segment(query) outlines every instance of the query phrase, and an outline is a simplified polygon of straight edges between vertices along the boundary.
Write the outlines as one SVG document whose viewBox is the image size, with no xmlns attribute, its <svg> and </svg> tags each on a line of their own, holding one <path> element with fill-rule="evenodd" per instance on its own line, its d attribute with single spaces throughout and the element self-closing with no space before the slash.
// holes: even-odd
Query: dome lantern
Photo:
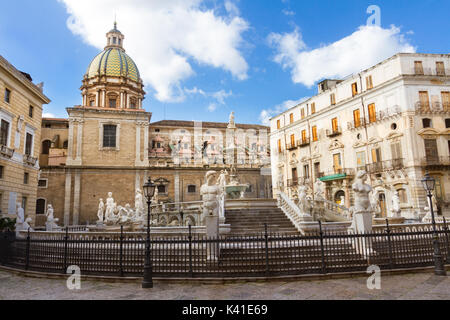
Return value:
<svg viewBox="0 0 450 320">
<path fill-rule="evenodd" d="M 123 42 L 125 37 L 117 28 L 117 22 L 114 22 L 114 28 L 111 30 L 106 34 L 107 40 L 107 44 L 105 48 L 105 49 L 114 48 L 119 48 L 123 50 Z"/>
</svg>

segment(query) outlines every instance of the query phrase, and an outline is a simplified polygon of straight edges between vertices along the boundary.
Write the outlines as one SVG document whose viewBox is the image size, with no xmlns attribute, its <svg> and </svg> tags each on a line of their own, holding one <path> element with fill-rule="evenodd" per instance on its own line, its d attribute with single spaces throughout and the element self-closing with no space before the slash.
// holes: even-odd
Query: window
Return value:
<svg viewBox="0 0 450 320">
<path fill-rule="evenodd" d="M 391 150 L 392 160 L 402 159 L 402 153 L 401 144 L 400 142 L 396 142 L 391 144 Z"/>
<path fill-rule="evenodd" d="M 292 147 L 296 146 L 295 145 L 295 136 L 293 133 L 290 137 L 291 148 Z"/>
<path fill-rule="evenodd" d="M 414 66 L 415 74 L 418 75 L 424 75 L 423 64 L 422 66 L 422 61 L 416 61 L 414 62 Z"/>
<path fill-rule="evenodd" d="M 21 205 L 22 203 L 22 207 L 24 210 L 24 212 L 26 212 L 27 206 L 27 197 L 22 197 L 22 201 Z"/>
<path fill-rule="evenodd" d="M 292 112 L 289 117 L 290 117 L 290 123 L 293 123 L 294 121 L 294 116 Z"/>
<path fill-rule="evenodd" d="M 438 154 L 437 143 L 436 139 L 426 139 L 424 140 L 425 148 L 426 160 L 429 162 L 437 162 L 438 158 Z"/>
<path fill-rule="evenodd" d="M 39 179 L 38 182 L 38 187 L 43 188 L 47 188 L 48 186 L 48 180 L 46 179 Z"/>
<path fill-rule="evenodd" d="M 302 143 L 306 143 L 307 142 L 306 131 L 307 130 L 302 130 L 301 134 L 302 138 Z"/>
<path fill-rule="evenodd" d="M 330 121 L 332 121 L 332 131 L 334 132 L 338 132 L 338 122 L 337 118 L 334 118 Z"/>
<path fill-rule="evenodd" d="M 334 170 L 336 174 L 338 174 L 342 172 L 341 161 L 341 154 L 339 153 L 335 154 L 333 154 L 333 158 Z"/>
<path fill-rule="evenodd" d="M 315 103 L 311 103 L 311 114 L 314 114 L 316 111 Z"/>
<path fill-rule="evenodd" d="M 29 182 L 29 174 L 30 173 L 26 172 L 25 171 L 24 176 L 23 184 L 28 184 Z"/>
<path fill-rule="evenodd" d="M 4 166 L 0 166 L 0 179 L 3 179 L 4 175 Z"/>
<path fill-rule="evenodd" d="M 424 110 L 428 111 L 430 110 L 430 106 L 429 99 L 428 91 L 420 91 L 419 94 L 419 100 L 421 109 Z"/>
<path fill-rule="evenodd" d="M 305 117 L 305 111 L 303 107 L 301 110 L 301 119 L 304 119 Z"/>
<path fill-rule="evenodd" d="M 132 98 L 131 100 L 130 98 L 130 109 L 136 109 L 136 104 L 137 106 L 136 101 L 136 99 Z"/>
<path fill-rule="evenodd" d="M 34 107 L 33 106 L 29 106 L 29 117 L 32 118 L 33 116 Z"/>
<path fill-rule="evenodd" d="M 49 150 L 51 146 L 51 142 L 50 140 L 46 140 L 42 142 L 42 153 L 43 155 L 47 155 L 49 154 Z"/>
<path fill-rule="evenodd" d="M 445 124 L 446 128 L 450 128 L 450 119 L 446 118 L 448 119 L 445 119 Z"/>
<path fill-rule="evenodd" d="M 63 143 L 63 149 L 67 149 L 68 147 L 68 140 L 65 140 Z"/>
<path fill-rule="evenodd" d="M 109 108 L 116 108 L 117 102 L 117 100 L 113 98 L 109 98 Z"/>
<path fill-rule="evenodd" d="M 25 151 L 25 154 L 30 156 L 32 153 L 33 135 L 29 133 L 26 133 Z"/>
<path fill-rule="evenodd" d="M 360 118 L 360 110 L 358 109 L 353 111 L 354 123 L 354 127 L 356 128 L 360 127 L 361 123 Z"/>
<path fill-rule="evenodd" d="M 2 119 L 1 121 L 0 138 L 0 145 L 8 146 L 9 127 L 10 126 L 9 122 L 6 121 Z"/>
<path fill-rule="evenodd" d="M 36 214 L 41 214 L 39 215 L 45 214 L 46 204 L 46 200 L 44 199 L 37 199 L 36 206 Z"/>
<path fill-rule="evenodd" d="M 399 194 L 399 198 L 401 203 L 408 203 L 406 190 L 404 189 L 401 189 L 397 190 Z"/>
<path fill-rule="evenodd" d="M 336 104 L 336 100 L 335 95 L 334 93 L 330 95 L 330 99 L 331 105 L 335 105 Z"/>
<path fill-rule="evenodd" d="M 366 158 L 366 155 L 364 151 L 360 152 L 357 152 L 356 155 L 357 168 L 360 169 L 364 169 L 365 167 L 366 161 L 365 156 Z"/>
<path fill-rule="evenodd" d="M 196 193 L 196 185 L 188 185 L 188 193 Z"/>
<path fill-rule="evenodd" d="M 317 141 L 318 141 L 317 128 L 317 126 L 313 126 L 312 129 L 312 137 L 314 142 Z"/>
<path fill-rule="evenodd" d="M 373 163 L 378 163 L 382 161 L 381 154 L 381 148 L 376 148 L 372 149 L 372 159 Z"/>
<path fill-rule="evenodd" d="M 116 136 L 117 126 L 115 125 L 104 125 L 103 128 L 103 147 L 114 148 L 116 147 Z"/>
<path fill-rule="evenodd" d="M 93 99 L 92 98 L 89 102 L 89 106 L 93 107 L 95 104 L 95 100 Z"/>
<path fill-rule="evenodd" d="M 165 194 L 167 193 L 167 189 L 165 185 L 158 185 L 157 187 L 159 195 L 160 194 Z"/>
<path fill-rule="evenodd" d="M 51 128 L 51 124 L 47 123 L 45 124 L 45 128 Z"/>
<path fill-rule="evenodd" d="M 280 124 L 280 120 L 277 120 L 277 129 L 280 129 L 281 125 Z"/>
<path fill-rule="evenodd" d="M 4 100 L 6 103 L 10 103 L 11 93 L 12 92 L 8 89 L 5 89 L 5 93 Z"/>
<path fill-rule="evenodd" d="M 441 91 L 441 95 L 443 108 L 444 111 L 450 111 L 450 92 L 446 91 L 442 92 Z"/>
<path fill-rule="evenodd" d="M 116 44 L 117 42 L 117 38 L 115 37 L 113 37 L 113 44 Z"/>
<path fill-rule="evenodd" d="M 375 104 L 369 104 L 368 107 L 369 119 L 369 123 L 372 123 L 377 121 L 376 112 Z"/>
<path fill-rule="evenodd" d="M 425 118 L 423 119 L 422 120 L 423 128 L 431 128 L 432 126 L 432 124 L 431 119 Z"/>
<path fill-rule="evenodd" d="M 315 164 L 314 162 L 314 172 L 316 179 L 319 178 L 320 174 L 320 162 L 316 162 Z"/>
<path fill-rule="evenodd" d="M 445 74 L 444 62 L 436 62 L 436 72 L 438 76 L 444 76 Z"/>
<path fill-rule="evenodd" d="M 353 83 L 351 87 L 352 87 L 352 95 L 353 97 L 357 95 L 358 93 L 357 83 L 355 83 L 357 82 Z"/>
<path fill-rule="evenodd" d="M 372 76 L 368 76 L 367 78 L 366 76 L 366 86 L 368 90 L 373 88 L 373 85 Z"/>
<path fill-rule="evenodd" d="M 253 191 L 253 186 L 250 184 L 249 184 L 246 190 L 246 193 L 252 193 Z"/>
<path fill-rule="evenodd" d="M 279 138 L 278 143 L 278 153 L 281 153 L 282 152 L 281 147 L 281 141 Z"/>
</svg>

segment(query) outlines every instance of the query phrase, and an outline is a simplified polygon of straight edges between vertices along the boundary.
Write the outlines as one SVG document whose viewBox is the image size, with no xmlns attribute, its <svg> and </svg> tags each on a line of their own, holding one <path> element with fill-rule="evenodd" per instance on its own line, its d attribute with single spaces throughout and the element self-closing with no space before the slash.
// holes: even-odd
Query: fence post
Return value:
<svg viewBox="0 0 450 320">
<path fill-rule="evenodd" d="M 266 276 L 269 276 L 270 272 L 269 265 L 269 258 L 268 241 L 268 227 L 267 223 L 264 224 L 265 232 L 265 252 L 266 272 Z"/>
<path fill-rule="evenodd" d="M 123 242 L 124 238 L 123 233 L 123 225 L 121 225 L 120 243 L 120 277 L 122 277 L 124 276 L 123 265 Z"/>
<path fill-rule="evenodd" d="M 27 234 L 26 251 L 26 257 L 25 266 L 25 270 L 27 270 L 29 269 L 29 265 L 30 247 L 30 228 L 28 228 Z"/>
<path fill-rule="evenodd" d="M 322 225 L 321 221 L 319 221 L 319 229 L 320 239 L 321 251 L 322 271 L 323 274 L 326 274 L 326 264 L 325 260 L 324 243 L 324 239 Z"/>
<path fill-rule="evenodd" d="M 394 266 L 393 262 L 392 245 L 391 237 L 390 233 L 391 231 L 389 226 L 389 222 L 387 218 L 386 221 L 387 228 L 386 230 L 387 232 L 388 248 L 389 260 L 389 265 L 391 270 L 392 270 Z"/>
<path fill-rule="evenodd" d="M 189 243 L 189 273 L 191 278 L 195 277 L 194 276 L 193 273 L 192 256 L 192 228 L 190 223 L 189 225 L 189 237 L 188 235 Z"/>
<path fill-rule="evenodd" d="M 67 268 L 68 244 L 68 231 L 69 229 L 67 225 L 66 227 L 64 241 L 64 258 L 63 273 L 66 273 Z"/>
<path fill-rule="evenodd" d="M 447 252 L 446 261 L 447 265 L 450 261 L 450 253 L 449 236 L 449 230 L 445 217 L 443 217 L 444 226 L 444 230 L 446 239 Z"/>
</svg>

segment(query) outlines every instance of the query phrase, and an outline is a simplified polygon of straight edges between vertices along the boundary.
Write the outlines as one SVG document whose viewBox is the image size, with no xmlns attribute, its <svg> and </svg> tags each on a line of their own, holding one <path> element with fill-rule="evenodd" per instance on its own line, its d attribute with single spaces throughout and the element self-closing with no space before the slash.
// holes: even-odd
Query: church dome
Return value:
<svg viewBox="0 0 450 320">
<path fill-rule="evenodd" d="M 140 82 L 140 74 L 138 69 L 134 61 L 126 54 L 122 48 L 118 47 L 107 47 L 104 51 L 99 54 L 93 59 L 88 68 L 86 75 L 89 78 L 100 76 L 106 76 L 125 77 L 136 82 Z"/>
</svg>

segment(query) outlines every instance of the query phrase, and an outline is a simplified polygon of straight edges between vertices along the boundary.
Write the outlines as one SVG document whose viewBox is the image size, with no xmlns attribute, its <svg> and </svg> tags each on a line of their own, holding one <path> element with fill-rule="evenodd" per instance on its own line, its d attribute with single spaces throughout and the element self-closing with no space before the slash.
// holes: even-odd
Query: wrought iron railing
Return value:
<svg viewBox="0 0 450 320">
<path fill-rule="evenodd" d="M 376 265 L 383 269 L 430 267 L 434 266 L 433 247 L 434 232 L 429 230 L 415 231 L 404 231 L 386 226 L 364 234 L 353 234 L 346 231 L 333 233 L 322 229 L 319 223 L 319 233 L 307 236 L 274 234 L 270 233 L 266 224 L 264 233 L 238 237 L 221 236 L 213 238 L 209 238 L 190 232 L 186 236 L 175 238 L 151 237 L 151 245 L 153 276 L 163 278 L 183 278 L 250 277 L 313 274 L 328 274 L 344 272 L 366 271 L 369 265 Z M 8 267 L 24 270 L 66 274 L 68 266 L 77 265 L 83 275 L 117 276 L 142 276 L 145 256 L 145 235 L 131 235 L 122 232 L 113 238 L 103 237 L 85 238 L 67 232 L 52 236 L 35 238 L 29 233 L 25 239 L 16 238 L 14 233 L 0 233 L 0 264 Z M 446 225 L 437 227 L 437 234 L 444 262 L 450 264 L 449 229 Z"/>
<path fill-rule="evenodd" d="M 7 147 L 8 146 L 2 145 L 0 147 L 0 154 L 8 158 L 12 158 L 15 150 Z"/>
<path fill-rule="evenodd" d="M 421 165 L 424 166 L 450 166 L 450 157 L 448 156 L 439 156 L 435 157 L 429 157 L 422 160 Z"/>
<path fill-rule="evenodd" d="M 442 103 L 438 101 L 436 101 L 432 103 L 425 101 L 419 101 L 415 103 L 415 110 L 417 114 L 426 114 L 439 113 L 443 113 L 450 112 L 450 103 L 448 102 L 444 102 Z"/>
<path fill-rule="evenodd" d="M 401 158 L 399 159 L 395 159 L 377 162 L 366 165 L 366 171 L 369 173 L 379 173 L 387 171 L 395 170 L 399 170 L 404 168 L 404 160 L 405 159 Z"/>
<path fill-rule="evenodd" d="M 327 137 L 334 137 L 342 134 L 342 131 L 340 127 L 336 127 L 338 128 L 335 128 L 331 130 L 327 129 L 326 132 Z"/>
</svg>

